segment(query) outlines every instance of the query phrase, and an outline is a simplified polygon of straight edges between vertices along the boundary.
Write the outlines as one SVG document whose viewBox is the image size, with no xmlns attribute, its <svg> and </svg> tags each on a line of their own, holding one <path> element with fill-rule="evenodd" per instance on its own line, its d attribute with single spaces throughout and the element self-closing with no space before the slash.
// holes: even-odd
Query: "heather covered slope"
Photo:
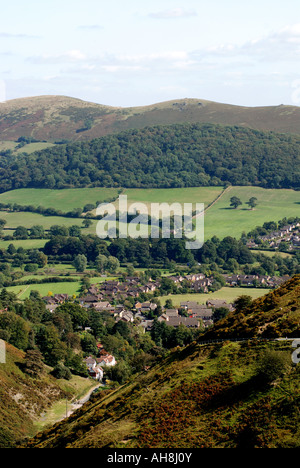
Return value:
<svg viewBox="0 0 300 468">
<path fill-rule="evenodd" d="M 112 107 L 63 96 L 36 96 L 8 101 L 0 104 L 0 140 L 9 141 L 15 141 L 22 136 L 31 137 L 41 141 L 55 142 L 63 140 L 76 141 L 85 141 L 125 130 L 141 128 L 154 125 L 166 125 L 188 123 L 210 123 L 226 125 L 236 125 L 266 131 L 271 131 L 300 134 L 300 108 L 296 106 L 247 107 L 237 106 L 198 99 L 182 99 L 154 104 L 149 106 L 134 107 L 128 108 Z"/>
<path fill-rule="evenodd" d="M 98 393 L 90 401 L 69 418 L 27 442 L 25 448 L 283 448 L 300 448 L 299 404 L 300 400 L 300 368 L 290 360 L 293 349 L 290 341 L 266 341 L 249 339 L 248 341 L 228 341 L 206 344 L 195 342 L 184 348 L 173 350 L 147 371 L 137 375 L 130 381 L 115 391 Z M 285 309 L 285 316 L 287 320 L 299 310 L 299 293 L 300 277 L 298 276 L 278 290 L 275 304 L 264 311 L 259 309 L 269 303 L 270 296 L 254 302 L 257 314 L 265 312 L 267 321 L 272 310 L 276 315 L 278 306 L 287 307 L 291 301 L 290 313 Z M 255 337 L 256 326 L 252 330 Z"/>
</svg>

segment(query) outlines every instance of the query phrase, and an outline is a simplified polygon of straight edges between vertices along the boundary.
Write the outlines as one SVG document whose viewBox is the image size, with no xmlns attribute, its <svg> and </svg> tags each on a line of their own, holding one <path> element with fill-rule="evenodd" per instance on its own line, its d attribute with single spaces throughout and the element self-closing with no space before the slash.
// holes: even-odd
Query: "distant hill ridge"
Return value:
<svg viewBox="0 0 300 468">
<path fill-rule="evenodd" d="M 55 142 L 60 141 L 85 141 L 126 130 L 133 129 L 139 129 L 154 125 L 166 125 L 186 123 L 206 123 L 228 125 L 235 125 L 265 131 L 300 134 L 300 107 L 283 105 L 264 107 L 245 107 L 198 99 L 182 99 L 164 102 L 146 106 L 122 108 L 103 105 L 63 96 L 38 96 L 11 100 L 0 104 L 0 141 L 15 141 L 22 136 L 31 137 L 41 141 Z"/>
</svg>

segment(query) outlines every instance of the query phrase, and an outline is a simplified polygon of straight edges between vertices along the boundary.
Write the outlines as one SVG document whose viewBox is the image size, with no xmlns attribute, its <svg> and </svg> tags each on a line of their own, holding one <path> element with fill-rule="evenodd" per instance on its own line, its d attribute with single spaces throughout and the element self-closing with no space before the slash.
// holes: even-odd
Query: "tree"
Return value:
<svg viewBox="0 0 300 468">
<path fill-rule="evenodd" d="M 44 230 L 43 226 L 39 225 L 35 225 L 30 228 L 30 237 L 33 238 L 44 238 Z"/>
<path fill-rule="evenodd" d="M 18 226 L 15 231 L 13 235 L 16 239 L 27 239 L 28 237 L 28 229 L 23 226 Z"/>
<path fill-rule="evenodd" d="M 234 196 L 232 198 L 231 196 L 230 202 L 230 206 L 234 208 L 235 209 L 239 208 L 237 207 L 243 204 L 242 203 L 240 199 L 238 197 Z"/>
<path fill-rule="evenodd" d="M 252 297 L 247 295 L 241 295 L 243 296 L 239 296 L 235 301 L 233 305 L 234 305 L 236 311 L 239 312 L 243 311 L 245 309 L 251 305 L 252 301 Z"/>
<path fill-rule="evenodd" d="M 26 352 L 25 361 L 24 372 L 25 372 L 29 375 L 34 378 L 39 378 L 44 372 L 43 356 L 39 350 L 29 350 Z"/>
<path fill-rule="evenodd" d="M 106 265 L 107 265 L 107 257 L 105 255 L 99 254 L 96 259 L 95 261 L 95 265 L 96 269 L 99 273 L 104 273 Z"/>
<path fill-rule="evenodd" d="M 116 257 L 110 256 L 107 259 L 106 268 L 109 273 L 116 273 L 116 272 L 120 266 L 120 262 L 119 261 Z"/>
<path fill-rule="evenodd" d="M 229 309 L 225 307 L 221 307 L 214 310 L 213 315 L 214 322 L 216 322 L 226 317 L 229 313 Z"/>
<path fill-rule="evenodd" d="M 57 313 L 62 312 L 62 313 L 66 313 L 67 316 L 71 318 L 72 324 L 74 328 L 75 329 L 79 327 L 84 327 L 87 325 L 88 319 L 88 314 L 86 310 L 79 305 L 74 303 L 66 303 L 61 305 L 57 308 L 55 312 Z"/>
<path fill-rule="evenodd" d="M 72 263 L 74 267 L 75 267 L 77 272 L 84 272 L 87 266 L 87 259 L 85 255 L 81 254 L 78 254 L 74 259 Z"/>
<path fill-rule="evenodd" d="M 252 211 L 255 207 L 256 205 L 257 207 L 257 198 L 255 197 L 251 197 L 247 203 Z"/>
<path fill-rule="evenodd" d="M 69 235 L 72 237 L 80 237 L 81 235 L 81 228 L 79 226 L 75 225 L 74 225 L 69 228 Z"/>
<path fill-rule="evenodd" d="M 89 228 L 93 223 L 91 219 L 84 219 L 82 224 L 84 224 L 82 225 L 86 228 Z"/>
</svg>

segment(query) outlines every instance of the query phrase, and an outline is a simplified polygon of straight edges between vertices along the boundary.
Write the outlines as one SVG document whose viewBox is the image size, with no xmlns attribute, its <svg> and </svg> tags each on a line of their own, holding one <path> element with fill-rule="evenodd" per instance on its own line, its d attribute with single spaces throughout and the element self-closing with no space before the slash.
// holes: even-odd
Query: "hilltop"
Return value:
<svg viewBox="0 0 300 468">
<path fill-rule="evenodd" d="M 262 107 L 246 107 L 214 102 L 200 99 L 182 99 L 153 104 L 148 106 L 132 107 L 125 108 L 108 106 L 63 96 L 38 96 L 11 100 L 0 104 L 0 141 L 16 141 L 22 136 L 34 138 L 39 141 L 46 141 L 52 143 L 59 141 L 85 141 L 126 130 L 143 128 L 154 125 L 166 125 L 188 123 L 206 123 L 228 125 L 235 125 L 265 131 L 300 134 L 300 107 L 283 105 Z"/>
<path fill-rule="evenodd" d="M 198 448 L 296 448 L 300 446 L 299 413 L 300 388 L 299 383 L 299 368 L 291 363 L 292 346 L 290 341 L 270 341 L 258 340 L 259 334 L 256 323 L 246 325 L 252 328 L 248 341 L 226 341 L 218 343 L 203 344 L 206 334 L 186 347 L 174 349 L 150 368 L 136 375 L 124 385 L 115 390 L 99 392 L 88 403 L 66 420 L 61 422 L 27 442 L 22 448 Z M 273 293 L 254 301 L 250 307 L 252 317 L 260 316 L 260 326 L 281 321 L 275 336 L 296 336 L 300 311 L 299 297 L 300 279 L 299 274 Z M 239 323 L 250 314 L 250 309 L 242 310 L 234 315 L 236 323 L 232 324 L 231 337 L 240 337 Z M 282 312 L 279 318 L 278 310 Z"/>
</svg>

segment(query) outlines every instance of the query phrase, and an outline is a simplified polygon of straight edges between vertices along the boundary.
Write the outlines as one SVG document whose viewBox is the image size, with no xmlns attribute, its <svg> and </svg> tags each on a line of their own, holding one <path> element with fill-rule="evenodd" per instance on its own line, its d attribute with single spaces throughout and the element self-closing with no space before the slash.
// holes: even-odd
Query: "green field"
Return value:
<svg viewBox="0 0 300 468">
<path fill-rule="evenodd" d="M 151 213 L 151 203 L 199 203 L 203 203 L 206 207 L 219 197 L 223 191 L 223 187 L 193 187 L 189 188 L 161 189 L 128 189 L 124 190 L 123 195 L 127 195 L 128 199 L 128 205 L 138 202 L 144 203 L 147 207 L 149 214 Z"/>
<path fill-rule="evenodd" d="M 249 232 L 257 226 L 261 226 L 268 221 L 278 221 L 284 218 L 300 216 L 300 193 L 292 190 L 278 189 L 265 189 L 257 187 L 233 187 L 225 193 L 217 203 L 208 209 L 205 215 L 205 238 L 208 239 L 215 235 L 221 238 L 228 236 L 240 237 L 243 232 Z M 230 209 L 230 199 L 233 195 L 241 199 L 243 205 L 237 209 Z M 252 197 L 257 197 L 257 207 L 253 210 L 249 210 L 248 205 L 244 204 Z"/>
<path fill-rule="evenodd" d="M 31 289 L 32 290 L 40 291 L 39 292 L 42 297 L 47 296 L 50 292 L 53 294 L 69 294 L 70 296 L 75 295 L 77 296 L 79 292 L 81 284 L 79 280 L 78 282 L 66 282 L 52 283 L 38 284 L 22 285 L 7 287 L 7 290 L 12 292 L 17 295 L 18 299 L 24 300 L 30 296 Z"/>
<path fill-rule="evenodd" d="M 47 142 L 40 142 L 30 143 L 25 145 L 20 148 L 16 148 L 19 144 L 18 142 L 14 141 L 0 141 L 0 151 L 3 151 L 10 150 L 17 153 L 21 153 L 25 152 L 29 154 L 30 154 L 36 151 L 40 151 L 47 148 L 54 146 L 54 144 Z"/>
<path fill-rule="evenodd" d="M 69 218 L 57 216 L 44 216 L 36 213 L 22 212 L 16 212 L 0 211 L 0 219 L 3 219 L 7 221 L 7 223 L 5 227 L 4 234 L 12 235 L 12 232 L 6 229 L 15 230 L 19 226 L 23 226 L 29 229 L 30 228 L 35 225 L 42 225 L 45 230 L 49 229 L 52 225 L 57 225 L 69 227 L 75 225 L 82 226 L 83 219 L 79 218 Z M 95 234 L 96 230 L 96 220 L 92 220 L 93 224 L 90 228 L 83 230 L 85 234 Z"/>
<path fill-rule="evenodd" d="M 160 296 L 159 299 L 162 305 L 164 305 L 167 299 L 171 299 L 174 306 L 179 306 L 181 302 L 189 301 L 193 302 L 197 302 L 200 304 L 205 304 L 207 300 L 212 299 L 221 299 L 227 301 L 227 303 L 231 303 L 241 295 L 246 295 L 250 296 L 254 299 L 258 298 L 267 294 L 270 290 L 266 289 L 250 288 L 237 288 L 225 287 L 213 293 L 201 294 L 193 293 L 189 294 Z"/>
<path fill-rule="evenodd" d="M 8 241 L 0 240 L 0 249 L 4 249 L 6 250 L 10 244 L 13 244 L 17 250 L 20 246 L 21 247 L 26 250 L 33 249 L 40 249 L 44 247 L 46 242 L 47 242 L 47 239 L 27 239 L 25 240 L 12 240 Z"/>
<path fill-rule="evenodd" d="M 0 194 L 0 203 L 16 203 L 20 205 L 31 205 L 36 207 L 41 206 L 48 208 L 53 208 L 58 209 L 65 213 L 75 208 L 83 208 L 87 203 L 95 204 L 99 201 L 101 202 L 107 199 L 117 198 L 118 194 L 118 189 L 108 188 L 100 188 L 96 188 L 64 189 L 60 190 L 42 189 L 20 189 L 7 192 Z"/>
<path fill-rule="evenodd" d="M 243 232 L 248 232 L 267 221 L 278 221 L 284 218 L 300 216 L 300 194 L 296 191 L 286 189 L 267 189 L 246 186 L 248 187 L 231 187 L 224 192 L 222 187 L 211 187 L 164 189 L 127 189 L 122 193 L 128 196 L 127 202 L 128 208 L 134 203 L 140 202 L 144 204 L 147 211 L 151 214 L 151 203 L 203 203 L 206 209 L 204 222 L 205 226 L 205 239 L 209 239 L 215 235 L 221 239 L 227 236 L 232 236 L 239 238 Z M 94 203 L 115 198 L 115 205 L 118 209 L 118 190 L 107 188 L 83 188 L 81 189 L 51 190 L 43 189 L 22 189 L 4 193 L 0 195 L 0 202 L 7 203 L 16 203 L 22 205 L 31 205 L 57 208 L 64 212 L 81 207 L 88 203 Z M 21 225 L 28 228 L 38 224 L 43 225 L 44 229 L 48 229 L 55 224 L 67 226 L 76 225 L 82 226 L 82 219 L 77 218 L 51 217 L 45 217 L 35 213 L 1 211 L 0 218 L 7 220 L 6 228 L 13 229 Z M 230 199 L 233 195 L 241 199 L 243 205 L 236 209 L 230 208 Z M 252 211 L 246 203 L 251 197 L 257 197 L 257 206 Z M 95 234 L 97 221 L 93 220 L 92 226 L 83 232 L 87 234 Z"/>
</svg>

